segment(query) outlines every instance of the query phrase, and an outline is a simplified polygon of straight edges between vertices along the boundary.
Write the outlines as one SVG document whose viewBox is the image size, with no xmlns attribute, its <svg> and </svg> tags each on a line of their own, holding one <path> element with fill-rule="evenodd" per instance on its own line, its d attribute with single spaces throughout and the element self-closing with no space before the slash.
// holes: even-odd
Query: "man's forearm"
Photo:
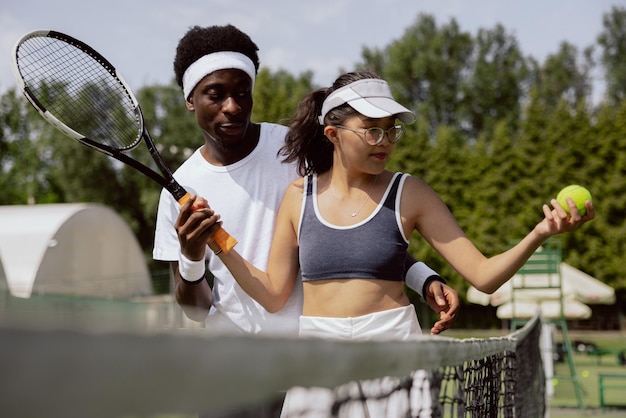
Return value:
<svg viewBox="0 0 626 418">
<path fill-rule="evenodd" d="M 171 264 L 175 279 L 175 299 L 186 315 L 190 319 L 201 323 L 207 316 L 212 304 L 212 292 L 206 278 L 194 283 L 188 282 L 182 278 L 178 269 L 178 263 L 175 262 Z"/>
</svg>

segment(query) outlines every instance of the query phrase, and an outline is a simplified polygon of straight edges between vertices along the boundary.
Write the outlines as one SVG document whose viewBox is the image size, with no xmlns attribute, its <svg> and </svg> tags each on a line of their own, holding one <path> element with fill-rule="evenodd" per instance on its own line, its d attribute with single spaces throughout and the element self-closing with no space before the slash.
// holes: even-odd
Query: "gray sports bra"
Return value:
<svg viewBox="0 0 626 418">
<path fill-rule="evenodd" d="M 316 202 L 317 188 L 317 175 L 305 177 L 306 187 L 299 229 L 299 257 L 302 280 L 309 281 L 336 278 L 365 278 L 403 281 L 405 276 L 405 259 L 408 242 L 403 233 L 399 213 L 399 198 L 406 174 L 395 173 L 378 207 L 367 219 L 354 225 L 346 226 L 336 226 L 325 221 L 319 213 Z"/>
</svg>

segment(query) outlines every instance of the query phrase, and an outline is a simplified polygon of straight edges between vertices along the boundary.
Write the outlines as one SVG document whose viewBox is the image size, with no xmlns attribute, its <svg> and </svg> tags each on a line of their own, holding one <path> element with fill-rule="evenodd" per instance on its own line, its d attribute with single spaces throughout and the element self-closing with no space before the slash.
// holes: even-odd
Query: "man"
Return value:
<svg viewBox="0 0 626 418">
<path fill-rule="evenodd" d="M 277 212 L 286 186 L 297 177 L 296 166 L 281 162 L 277 154 L 288 128 L 277 124 L 263 123 L 257 124 L 250 121 L 254 83 L 259 64 L 256 45 L 248 36 L 231 25 L 191 28 L 179 42 L 174 65 L 176 80 L 183 89 L 187 109 L 195 114 L 197 123 L 204 136 L 204 144 L 174 173 L 177 180 L 189 190 L 207 200 L 221 216 L 225 228 L 244 244 L 237 246 L 238 253 L 263 270 L 266 266 Z M 277 313 L 269 314 L 240 288 L 220 260 L 207 250 L 206 241 L 211 232 L 212 223 L 207 222 L 208 211 L 191 209 L 196 200 L 192 199 L 182 207 L 164 190 L 160 198 L 153 255 L 156 260 L 170 261 L 176 278 L 175 297 L 190 319 L 205 322 L 207 329 L 224 332 L 234 332 L 296 335 L 302 300 L 301 284 L 295 288 L 285 307 Z M 458 295 L 424 264 L 413 262 L 407 273 L 407 284 L 424 296 L 432 308 L 439 313 L 440 318 L 430 332 L 436 334 L 452 326 L 459 304 Z M 214 277 L 213 290 L 205 279 L 205 261 Z"/>
</svg>

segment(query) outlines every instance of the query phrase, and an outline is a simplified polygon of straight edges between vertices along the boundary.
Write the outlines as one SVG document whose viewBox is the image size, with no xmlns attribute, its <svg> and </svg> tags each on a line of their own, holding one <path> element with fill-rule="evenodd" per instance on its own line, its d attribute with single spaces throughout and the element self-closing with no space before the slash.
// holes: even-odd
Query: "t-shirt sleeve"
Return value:
<svg viewBox="0 0 626 418">
<path fill-rule="evenodd" d="M 153 252 L 153 259 L 163 261 L 177 261 L 179 257 L 179 242 L 174 225 L 178 216 L 179 206 L 173 197 L 163 188 L 160 196 L 157 214 Z"/>
</svg>

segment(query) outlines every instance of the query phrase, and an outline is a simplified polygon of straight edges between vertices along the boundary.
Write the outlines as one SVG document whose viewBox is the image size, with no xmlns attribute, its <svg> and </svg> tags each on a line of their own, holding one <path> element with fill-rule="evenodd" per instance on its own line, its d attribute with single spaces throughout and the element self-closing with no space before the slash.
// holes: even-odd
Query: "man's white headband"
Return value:
<svg viewBox="0 0 626 418">
<path fill-rule="evenodd" d="M 326 114 L 333 109 L 347 103 L 354 109 L 361 114 L 367 117 L 377 119 L 394 116 L 404 123 L 409 124 L 415 122 L 415 117 L 412 112 L 394 100 L 387 82 L 379 79 L 362 79 L 333 91 L 323 102 L 319 123 L 323 125 Z"/>
<path fill-rule="evenodd" d="M 252 82 L 252 88 L 253 90 L 256 74 L 256 69 L 251 59 L 242 53 L 230 51 L 222 51 L 205 55 L 189 66 L 183 75 L 183 89 L 186 101 L 195 87 L 205 76 L 215 71 L 225 69 L 238 69 L 244 71 L 250 78 Z"/>
</svg>

